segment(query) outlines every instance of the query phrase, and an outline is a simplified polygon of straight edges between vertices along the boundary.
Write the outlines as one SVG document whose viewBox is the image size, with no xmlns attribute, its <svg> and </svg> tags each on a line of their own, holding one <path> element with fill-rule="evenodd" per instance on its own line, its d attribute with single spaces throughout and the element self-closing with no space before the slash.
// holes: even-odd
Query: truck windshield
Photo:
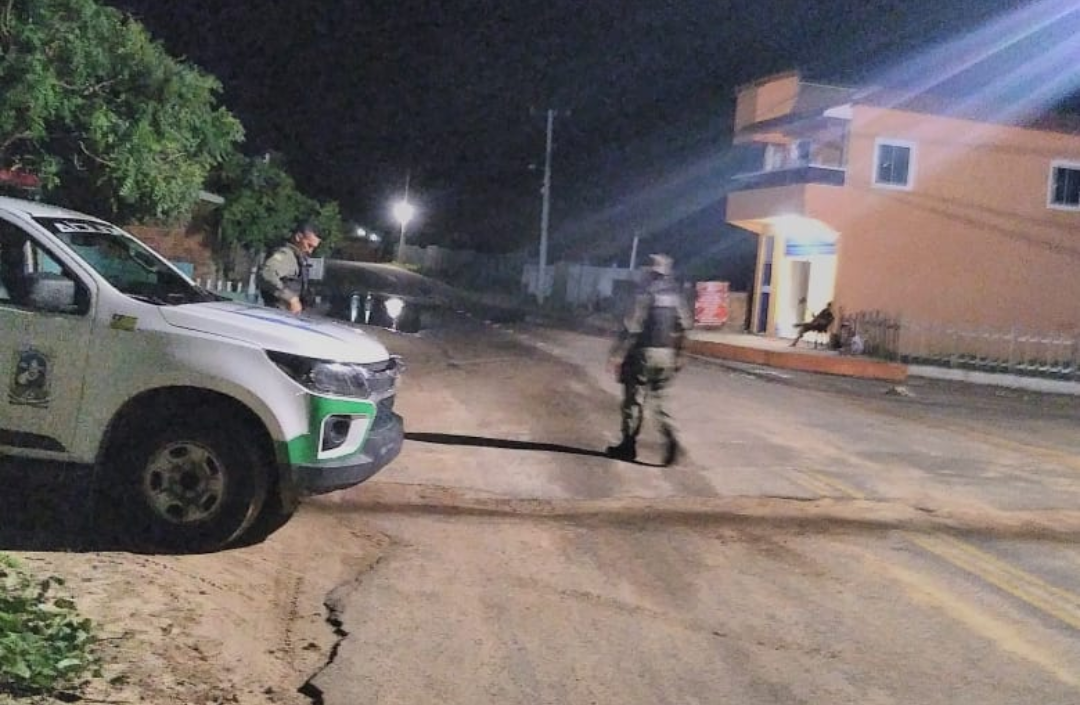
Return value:
<svg viewBox="0 0 1080 705">
<path fill-rule="evenodd" d="M 40 217 L 34 219 L 67 245 L 119 291 L 133 298 L 157 305 L 176 305 L 216 300 L 220 298 L 196 285 L 172 267 L 156 253 L 117 227 L 100 221 L 68 218 Z"/>
</svg>

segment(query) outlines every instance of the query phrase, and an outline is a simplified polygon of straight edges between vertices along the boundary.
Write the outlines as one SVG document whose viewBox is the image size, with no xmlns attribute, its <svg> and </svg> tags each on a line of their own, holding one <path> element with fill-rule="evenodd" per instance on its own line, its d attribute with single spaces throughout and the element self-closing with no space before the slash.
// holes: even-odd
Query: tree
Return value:
<svg viewBox="0 0 1080 705">
<path fill-rule="evenodd" d="M 335 201 L 330 201 L 318 205 L 317 209 L 313 217 L 319 229 L 323 242 L 317 254 L 328 255 L 345 236 L 346 225 L 340 211 L 340 205 Z"/>
<path fill-rule="evenodd" d="M 282 241 L 300 219 L 315 221 L 324 242 L 319 251 L 328 253 L 344 233 L 344 225 L 337 202 L 320 203 L 300 192 L 289 174 L 268 155 L 264 157 L 252 158 L 234 156 L 221 168 L 211 183 L 214 189 L 225 198 L 220 231 L 223 247 L 239 246 L 251 252 L 264 250 Z"/>
<path fill-rule="evenodd" d="M 51 200 L 123 221 L 140 220 L 170 221 L 187 215 L 211 169 L 232 153 L 244 134 L 240 122 L 216 101 L 221 88 L 217 79 L 169 56 L 139 22 L 117 10 L 97 4 L 94 0 L 0 0 L 0 166 L 36 173 L 41 178 L 45 195 Z"/>
</svg>

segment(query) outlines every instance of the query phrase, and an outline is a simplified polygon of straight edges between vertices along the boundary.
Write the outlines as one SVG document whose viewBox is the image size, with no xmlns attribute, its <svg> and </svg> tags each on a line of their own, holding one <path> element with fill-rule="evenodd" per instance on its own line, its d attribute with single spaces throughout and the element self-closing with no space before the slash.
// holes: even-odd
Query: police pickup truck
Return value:
<svg viewBox="0 0 1080 705">
<path fill-rule="evenodd" d="M 403 441 L 403 421 L 392 409 L 401 366 L 382 344 L 351 326 L 226 300 L 202 289 L 162 257 L 117 226 L 80 213 L 17 199 L 0 198 L 0 384 L 0 456 L 57 461 L 95 467 L 96 491 L 136 542 L 162 548 L 209 551 L 231 544 L 249 529 L 266 506 L 294 508 L 299 497 L 341 489 L 364 481 L 398 455 Z"/>
</svg>

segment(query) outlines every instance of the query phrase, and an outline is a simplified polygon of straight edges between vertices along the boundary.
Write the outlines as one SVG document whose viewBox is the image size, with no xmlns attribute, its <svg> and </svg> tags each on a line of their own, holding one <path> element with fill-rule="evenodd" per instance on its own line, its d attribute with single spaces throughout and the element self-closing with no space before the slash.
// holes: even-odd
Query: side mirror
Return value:
<svg viewBox="0 0 1080 705">
<path fill-rule="evenodd" d="M 74 281 L 60 274 L 42 272 L 32 274 L 27 276 L 27 290 L 28 294 L 26 303 L 29 307 L 39 311 L 58 313 L 71 313 L 77 311 L 76 292 L 76 285 Z"/>
</svg>

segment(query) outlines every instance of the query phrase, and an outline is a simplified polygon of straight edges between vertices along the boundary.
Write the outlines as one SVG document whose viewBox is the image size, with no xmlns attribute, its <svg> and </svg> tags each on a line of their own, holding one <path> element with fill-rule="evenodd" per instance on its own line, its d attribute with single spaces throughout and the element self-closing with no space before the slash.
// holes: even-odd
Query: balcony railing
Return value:
<svg viewBox="0 0 1080 705">
<path fill-rule="evenodd" d="M 822 184 L 840 186 L 844 185 L 846 176 L 846 170 L 842 168 L 810 164 L 789 167 L 749 173 L 739 174 L 732 177 L 729 191 L 739 191 L 802 184 Z"/>
</svg>

